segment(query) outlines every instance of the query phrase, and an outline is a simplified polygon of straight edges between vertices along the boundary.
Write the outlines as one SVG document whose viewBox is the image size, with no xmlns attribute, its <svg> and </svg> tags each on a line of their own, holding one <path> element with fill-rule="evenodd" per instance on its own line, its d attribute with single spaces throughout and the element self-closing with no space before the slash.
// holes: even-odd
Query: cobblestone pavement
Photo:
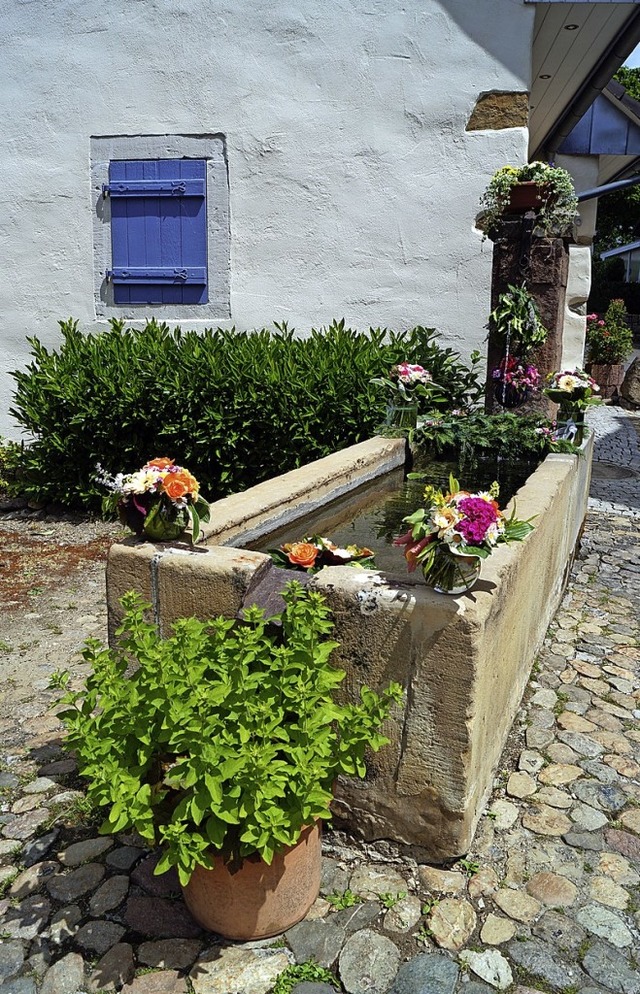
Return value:
<svg viewBox="0 0 640 994">
<path fill-rule="evenodd" d="M 596 433 L 596 441 L 589 508 L 594 511 L 611 512 L 634 518 L 640 518 L 640 414 L 632 414 L 619 408 L 602 406 L 590 408 L 586 420 Z"/>
<path fill-rule="evenodd" d="M 152 876 L 155 856 L 145 853 L 134 836 L 101 837 L 82 817 L 82 799 L 72 761 L 60 752 L 57 720 L 46 711 L 51 697 L 44 684 L 50 669 L 71 663 L 79 680 L 83 670 L 73 656 L 83 635 L 104 633 L 104 595 L 94 566 L 73 593 L 62 584 L 30 618 L 35 645 L 24 652 L 37 663 L 38 680 L 21 683 L 17 666 L 0 710 L 3 761 L 0 770 L 0 917 L 0 994 L 69 994 L 121 990 L 126 994 L 265 994 L 287 964 L 312 960 L 333 970 L 343 990 L 355 994 L 477 994 L 488 991 L 640 994 L 640 660 L 638 618 L 640 569 L 637 484 L 626 474 L 639 468 L 637 421 L 614 408 L 592 411 L 589 420 L 598 433 L 593 492 L 585 533 L 564 600 L 548 633 L 496 777 L 493 795 L 468 857 L 445 869 L 417 864 L 387 844 L 361 845 L 336 832 L 326 834 L 322 894 L 307 919 L 280 939 L 258 944 L 227 944 L 200 930 L 185 910 L 174 875 Z M 326 898 L 350 890 L 362 903 L 336 910 Z M 332 987 L 321 983 L 295 986 L 296 994 L 330 994 Z M 62 634 L 70 611 L 73 637 Z"/>
</svg>

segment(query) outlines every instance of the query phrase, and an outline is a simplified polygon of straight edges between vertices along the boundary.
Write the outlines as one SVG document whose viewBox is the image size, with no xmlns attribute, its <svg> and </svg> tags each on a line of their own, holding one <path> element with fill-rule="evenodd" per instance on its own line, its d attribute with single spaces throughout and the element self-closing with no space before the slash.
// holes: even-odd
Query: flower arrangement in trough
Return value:
<svg viewBox="0 0 640 994">
<path fill-rule="evenodd" d="M 376 377 L 369 380 L 370 384 L 380 387 L 386 392 L 387 412 L 386 424 L 391 427 L 402 429 L 412 429 L 416 427 L 417 421 L 419 397 L 435 403 L 442 399 L 442 391 L 428 370 L 420 365 L 404 361 L 392 367 L 387 377 Z"/>
<path fill-rule="evenodd" d="M 200 522 L 209 520 L 209 503 L 199 494 L 199 481 L 186 469 L 177 465 L 168 457 L 159 457 L 149 461 L 139 470 L 129 474 L 118 473 L 113 477 L 98 467 L 98 479 L 110 492 L 103 500 L 103 512 L 116 511 L 122 523 L 140 537 L 153 541 L 169 541 L 176 538 L 185 531 L 190 531 L 192 541 L 196 542 L 200 531 Z"/>
<path fill-rule="evenodd" d="M 470 589 L 479 576 L 480 560 L 487 558 L 499 543 L 523 540 L 533 529 L 532 523 L 515 518 L 515 508 L 508 518 L 500 508 L 497 499 L 500 487 L 494 482 L 487 492 L 472 492 L 461 489 L 457 480 L 450 476 L 448 493 L 429 485 L 424 490 L 424 506 L 402 520 L 410 526 L 407 532 L 394 540 L 394 545 L 404 548 L 404 554 L 410 573 L 420 566 L 427 583 L 439 592 L 458 592 Z"/>
<path fill-rule="evenodd" d="M 305 537 L 300 541 L 283 544 L 278 549 L 268 550 L 275 564 L 281 568 L 294 569 L 312 574 L 317 572 L 325 566 L 336 565 L 358 566 L 370 569 L 375 568 L 374 551 L 351 544 L 345 547 L 339 547 L 328 538 L 319 536 Z"/>
<path fill-rule="evenodd" d="M 597 383 L 580 367 L 573 370 L 564 370 L 549 374 L 544 392 L 550 399 L 559 404 L 559 427 L 560 437 L 566 438 L 578 445 L 582 443 L 584 432 L 584 413 L 588 406 L 600 404 L 601 400 L 596 395 L 600 389 Z"/>
<path fill-rule="evenodd" d="M 546 381 L 547 384 L 543 392 L 552 400 L 560 405 L 561 413 L 583 412 L 587 406 L 602 403 L 596 395 L 600 389 L 598 385 L 590 375 L 580 368 L 576 368 L 572 370 L 564 370 L 549 374 Z"/>
</svg>

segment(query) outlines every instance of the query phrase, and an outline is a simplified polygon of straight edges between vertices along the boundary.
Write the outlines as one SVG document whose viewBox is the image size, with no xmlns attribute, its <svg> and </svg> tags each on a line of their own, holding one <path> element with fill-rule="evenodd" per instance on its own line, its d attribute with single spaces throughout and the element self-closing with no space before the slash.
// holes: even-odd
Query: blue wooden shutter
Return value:
<svg viewBox="0 0 640 994">
<path fill-rule="evenodd" d="M 111 161 L 109 169 L 109 183 L 105 190 L 111 199 L 112 267 L 108 274 L 114 285 L 114 303 L 119 304 L 198 304 L 208 302 L 207 273 L 206 169 L 206 160 L 182 159 Z"/>
</svg>

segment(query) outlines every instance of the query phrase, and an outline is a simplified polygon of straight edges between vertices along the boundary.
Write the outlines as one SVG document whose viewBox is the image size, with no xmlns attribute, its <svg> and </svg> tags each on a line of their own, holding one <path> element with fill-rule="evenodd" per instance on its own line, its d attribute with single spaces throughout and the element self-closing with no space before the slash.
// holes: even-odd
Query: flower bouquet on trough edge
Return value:
<svg viewBox="0 0 640 994">
<path fill-rule="evenodd" d="M 294 569 L 311 574 L 316 573 L 325 566 L 346 565 L 371 569 L 375 569 L 374 552 L 367 548 L 362 548 L 352 544 L 345 547 L 339 547 L 328 538 L 319 536 L 310 536 L 297 542 L 287 543 L 268 551 L 275 565 L 281 568 Z"/>
<path fill-rule="evenodd" d="M 588 406 L 601 404 L 601 399 L 594 395 L 599 392 L 599 387 L 589 374 L 580 368 L 573 370 L 564 370 L 549 374 L 543 393 L 553 401 L 559 404 L 559 427 L 562 431 L 563 436 L 575 441 L 578 445 L 582 443 L 584 432 L 584 413 Z"/>
<path fill-rule="evenodd" d="M 149 461 L 138 471 L 128 474 L 121 473 L 111 476 L 98 466 L 98 478 L 101 484 L 111 492 L 102 501 L 103 513 L 116 511 L 122 523 L 140 537 L 153 541 L 172 541 L 185 531 L 189 532 L 193 543 L 197 541 L 200 531 L 200 521 L 209 521 L 209 503 L 199 494 L 199 483 L 191 473 L 167 457 L 160 457 Z"/>
<path fill-rule="evenodd" d="M 461 489 L 457 480 L 450 475 L 448 493 L 429 485 L 424 490 L 424 506 L 402 520 L 410 526 L 407 532 L 394 540 L 394 545 L 403 547 L 410 573 L 420 567 L 427 583 L 440 593 L 461 593 L 471 589 L 479 576 L 481 560 L 487 558 L 498 544 L 523 540 L 533 529 L 531 522 L 515 518 L 515 507 L 508 518 L 500 508 L 496 499 L 499 491 L 497 483 L 492 484 L 489 491 L 472 493 Z"/>
<path fill-rule="evenodd" d="M 387 413 L 386 424 L 391 427 L 404 428 L 412 428 L 416 426 L 418 410 L 418 401 L 420 397 L 432 399 L 440 393 L 440 388 L 433 380 L 431 373 L 420 365 L 404 361 L 392 367 L 387 377 L 374 377 L 369 382 L 373 385 L 380 387 L 385 391 L 387 402 Z"/>
</svg>

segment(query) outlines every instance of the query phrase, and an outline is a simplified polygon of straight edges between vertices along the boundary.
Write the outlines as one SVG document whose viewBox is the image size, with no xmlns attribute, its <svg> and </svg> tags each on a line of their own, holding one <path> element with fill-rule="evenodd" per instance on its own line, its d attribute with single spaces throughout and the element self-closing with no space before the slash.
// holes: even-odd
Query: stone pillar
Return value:
<svg viewBox="0 0 640 994">
<path fill-rule="evenodd" d="M 573 368 L 584 365 L 587 301 L 591 286 L 591 248 L 595 234 L 597 215 L 598 198 L 594 198 L 580 204 L 578 208 L 579 218 L 574 229 L 575 245 L 571 246 L 568 283 L 564 325 L 562 363 L 563 368 Z M 597 187 L 599 179 L 599 155 L 558 155 L 556 165 L 563 167 L 570 173 L 578 191 Z"/>
<path fill-rule="evenodd" d="M 548 331 L 547 340 L 529 355 L 529 361 L 537 367 L 542 377 L 560 368 L 562 356 L 562 333 L 565 311 L 565 300 L 569 263 L 568 239 L 557 237 L 537 237 L 531 234 L 530 217 L 509 216 L 502 224 L 500 237 L 494 242 L 493 256 L 491 310 L 497 306 L 499 295 L 507 291 L 509 285 L 520 286 L 524 283 L 538 305 L 542 321 Z M 490 331 L 488 345 L 487 385 L 485 407 L 487 411 L 498 411 L 500 407 L 494 397 L 492 370 L 497 367 L 504 356 L 505 343 L 501 337 Z M 520 413 L 538 412 L 549 417 L 554 415 L 556 408 L 543 394 L 535 394 L 531 400 L 517 409 Z"/>
<path fill-rule="evenodd" d="M 571 369 L 584 366 L 584 352 L 586 328 L 586 312 L 591 283 L 591 250 L 588 245 L 576 244 L 569 247 L 569 267 L 562 341 L 562 368 Z"/>
</svg>

